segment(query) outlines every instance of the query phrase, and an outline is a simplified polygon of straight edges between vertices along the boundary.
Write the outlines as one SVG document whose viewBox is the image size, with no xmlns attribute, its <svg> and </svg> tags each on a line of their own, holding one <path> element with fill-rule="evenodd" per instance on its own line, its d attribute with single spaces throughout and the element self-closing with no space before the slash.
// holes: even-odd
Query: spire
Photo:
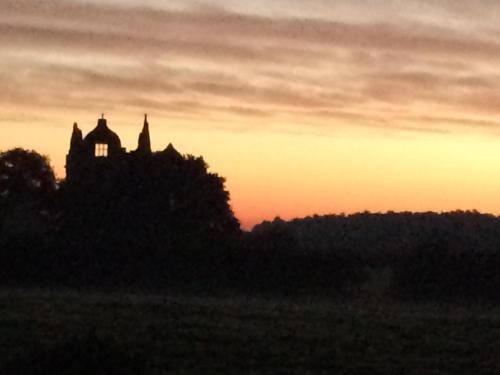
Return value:
<svg viewBox="0 0 500 375">
<path fill-rule="evenodd" d="M 139 136 L 137 152 L 141 153 L 142 154 L 148 154 L 152 152 L 151 150 L 151 146 L 149 130 L 149 124 L 147 120 L 147 114 L 145 114 L 144 121 L 144 123 L 142 131 Z"/>
<path fill-rule="evenodd" d="M 71 139 L 70 148 L 70 152 L 78 150 L 81 146 L 83 139 L 82 131 L 78 128 L 78 124 L 75 122 L 73 125 L 73 129 Z"/>
</svg>

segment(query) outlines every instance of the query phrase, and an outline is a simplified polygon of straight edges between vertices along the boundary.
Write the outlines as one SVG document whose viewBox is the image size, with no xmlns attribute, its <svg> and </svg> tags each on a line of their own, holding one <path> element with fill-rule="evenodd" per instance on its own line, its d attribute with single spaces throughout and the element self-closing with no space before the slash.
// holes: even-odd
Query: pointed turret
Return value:
<svg viewBox="0 0 500 375">
<path fill-rule="evenodd" d="M 73 125 L 73 129 L 71 138 L 70 147 L 70 153 L 73 152 L 79 151 L 82 145 L 83 138 L 82 131 L 78 128 L 78 124 L 75 122 Z"/>
<path fill-rule="evenodd" d="M 66 179 L 69 181 L 74 177 L 75 173 L 78 169 L 79 162 L 81 157 L 84 146 L 82 131 L 78 127 L 76 121 L 73 125 L 72 135 L 71 136 L 70 147 L 69 152 L 66 157 L 66 166 L 65 164 L 66 172 Z"/>
<path fill-rule="evenodd" d="M 152 152 L 151 149 L 151 144 L 149 130 L 149 125 L 147 119 L 147 114 L 145 114 L 144 123 L 143 128 L 139 136 L 137 152 L 143 154 L 149 154 Z"/>
</svg>

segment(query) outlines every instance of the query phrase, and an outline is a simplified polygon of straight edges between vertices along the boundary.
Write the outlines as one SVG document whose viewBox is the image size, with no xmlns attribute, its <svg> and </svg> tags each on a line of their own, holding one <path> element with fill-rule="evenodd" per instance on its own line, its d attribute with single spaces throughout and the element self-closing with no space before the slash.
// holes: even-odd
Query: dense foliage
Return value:
<svg viewBox="0 0 500 375">
<path fill-rule="evenodd" d="M 223 177 L 208 172 L 204 159 L 181 155 L 172 148 L 147 156 L 137 154 L 125 162 L 103 159 L 84 175 L 85 179 L 57 184 L 47 159 L 35 152 L 18 149 L 0 153 L 0 284 L 65 285 L 75 287 L 94 287 L 175 288 L 205 292 L 243 291 L 248 293 L 292 295 L 345 294 L 360 286 L 374 269 L 390 269 L 392 276 L 392 294 L 404 299 L 433 300 L 500 301 L 500 277 L 496 272 L 500 265 L 500 218 L 475 212 L 427 213 L 400 213 L 315 216 L 286 222 L 278 218 L 258 225 L 250 232 L 241 233 L 229 204 L 229 193 L 225 190 Z"/>
<path fill-rule="evenodd" d="M 478 238 L 478 243 L 468 243 L 464 241 L 450 238 L 450 234 L 441 233 L 421 243 L 416 249 L 401 256 L 395 264 L 392 284 L 393 292 L 400 298 L 424 301 L 500 302 L 500 253 L 497 248 L 484 248 Z"/>
<path fill-rule="evenodd" d="M 56 190 L 56 182 L 54 173 L 47 158 L 35 152 L 17 148 L 4 152 L 0 152 L 0 229 L 4 236 L 10 234 L 20 236 L 29 236 L 44 230 L 46 226 L 46 221 Z"/>
<path fill-rule="evenodd" d="M 313 246 L 304 246 L 297 243 L 284 222 L 279 226 L 242 234 L 229 205 L 229 194 L 224 187 L 224 179 L 208 171 L 204 159 L 180 155 L 170 146 L 165 151 L 146 156 L 134 153 L 128 160 L 111 160 L 103 158 L 91 165 L 80 180 L 63 181 L 48 194 L 43 188 L 34 192 L 32 200 L 45 202 L 47 196 L 51 196 L 51 204 L 43 207 L 45 222 L 36 224 L 29 233 L 17 234 L 6 226 L 1 227 L 0 282 L 6 284 L 64 285 L 75 287 L 93 287 L 176 288 L 205 292 L 229 292 L 240 291 L 263 294 L 329 294 L 343 292 L 363 279 L 363 267 L 344 247 L 335 246 L 320 252 Z M 20 228 L 33 218 L 18 218 L 4 210 L 5 215 Z M 46 163 L 38 169 L 42 172 L 51 171 L 50 166 Z M 42 207 L 37 206 L 37 211 L 30 211 L 29 216 L 37 217 Z M 23 187 L 12 189 L 22 191 Z"/>
<path fill-rule="evenodd" d="M 357 286 L 366 279 L 365 266 L 357 255 L 340 242 L 323 243 L 320 236 L 313 241 L 303 241 L 303 232 L 297 231 L 292 224 L 278 219 L 269 224 L 258 226 L 250 233 L 245 236 L 244 242 L 246 253 L 245 270 L 249 276 L 246 284 L 263 293 L 271 286 L 273 290 L 286 294 L 301 294 L 305 295 L 318 294 L 325 294 L 329 295 L 349 292 L 350 288 Z"/>
<path fill-rule="evenodd" d="M 255 228 L 254 233 L 270 232 L 279 228 L 286 230 L 288 241 L 303 249 L 313 249 L 317 252 L 330 254 L 333 249 L 344 249 L 344 253 L 365 267 L 373 269 L 388 268 L 392 271 L 391 291 L 394 296 L 405 299 L 435 301 L 477 301 L 500 302 L 500 277 L 498 271 L 500 267 L 500 218 L 472 211 L 470 212 L 456 211 L 440 214 L 430 212 L 424 213 L 394 213 L 378 214 L 362 213 L 348 216 L 342 215 L 317 216 L 294 220 L 287 223 L 277 220 L 273 222 L 265 222 Z"/>
<path fill-rule="evenodd" d="M 29 199 L 37 201 L 47 198 L 54 192 L 56 186 L 54 173 L 47 158 L 33 151 L 17 148 L 4 152 L 0 152 L 0 196 L 2 204 Z"/>
<path fill-rule="evenodd" d="M 198 276 L 219 261 L 218 252 L 228 253 L 240 235 L 239 224 L 229 205 L 229 194 L 224 187 L 224 179 L 208 171 L 204 159 L 180 155 L 173 148 L 147 156 L 136 155 L 132 160 L 122 161 L 102 159 L 84 180 L 71 183 L 61 182 L 57 191 L 52 171 L 46 159 L 35 153 L 16 150 L 2 154 L 1 164 L 10 174 L 2 172 L 3 201 L 9 202 L 1 205 L 2 223 L 0 241 L 0 282 L 7 283 L 65 284 L 80 287 L 122 285 L 132 286 L 169 285 L 180 279 Z M 49 185 L 40 176 L 51 175 L 52 190 L 47 189 Z M 46 161 L 41 164 L 32 164 L 32 159 Z M 18 157 L 13 162 L 12 153 Z"/>
<path fill-rule="evenodd" d="M 34 151 L 29 151 L 17 148 L 0 153 L 0 281 L 13 280 L 19 281 L 25 279 L 27 275 L 32 273 L 28 270 L 38 269 L 37 260 L 45 258 L 47 253 L 47 246 L 54 234 L 53 222 L 55 218 L 54 204 L 57 188 L 54 173 L 47 158 Z"/>
</svg>

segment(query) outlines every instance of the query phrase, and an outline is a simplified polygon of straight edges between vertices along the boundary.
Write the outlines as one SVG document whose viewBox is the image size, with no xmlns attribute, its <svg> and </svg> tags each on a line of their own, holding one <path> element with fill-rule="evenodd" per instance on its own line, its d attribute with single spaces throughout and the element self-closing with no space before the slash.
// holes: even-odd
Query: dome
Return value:
<svg viewBox="0 0 500 375">
<path fill-rule="evenodd" d="M 89 147 L 94 148 L 96 144 L 104 144 L 108 145 L 110 155 L 120 153 L 122 150 L 121 145 L 121 141 L 118 135 L 114 132 L 108 128 L 106 119 L 102 118 L 98 120 L 96 128 L 89 133 L 87 135 L 84 139 L 84 143 Z"/>
</svg>

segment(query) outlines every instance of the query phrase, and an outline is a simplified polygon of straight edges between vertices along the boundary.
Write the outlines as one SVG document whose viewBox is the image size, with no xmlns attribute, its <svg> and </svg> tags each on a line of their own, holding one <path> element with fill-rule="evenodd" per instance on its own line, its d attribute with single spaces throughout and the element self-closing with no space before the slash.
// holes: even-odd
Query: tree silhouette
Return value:
<svg viewBox="0 0 500 375">
<path fill-rule="evenodd" d="M 54 173 L 47 158 L 34 151 L 30 151 L 18 148 L 0 153 L 0 224 L 3 224 L 4 231 L 8 229 L 25 230 L 36 228 L 40 215 L 49 208 L 49 204 L 56 190 L 56 181 Z"/>
<path fill-rule="evenodd" d="M 225 190 L 223 178 L 207 171 L 208 167 L 202 157 L 182 156 L 170 145 L 166 150 L 146 155 L 138 153 L 115 159 L 103 158 L 91 164 L 80 179 L 67 181 L 60 186 L 62 199 L 59 237 L 63 242 L 59 248 L 73 250 L 68 256 L 79 271 L 89 268 L 86 272 L 95 281 L 112 278 L 130 281 L 135 279 L 154 278 L 160 279 L 181 277 L 186 279 L 200 277 L 201 272 L 208 273 L 212 263 L 220 261 L 217 255 L 234 244 L 240 233 L 239 224 L 229 205 L 229 193 Z"/>
<path fill-rule="evenodd" d="M 31 277 L 33 270 L 43 267 L 37 254 L 46 253 L 53 230 L 51 222 L 51 210 L 54 196 L 56 192 L 56 182 L 54 174 L 47 158 L 33 151 L 18 148 L 0 153 L 0 263 L 3 267 L 0 271 L 0 280 L 24 280 Z"/>
<path fill-rule="evenodd" d="M 0 152 L 0 199 L 3 204 L 12 203 L 29 200 L 38 202 L 48 198 L 55 190 L 56 186 L 55 176 L 47 158 L 34 151 L 30 151 L 18 148 L 4 152 Z"/>
</svg>

